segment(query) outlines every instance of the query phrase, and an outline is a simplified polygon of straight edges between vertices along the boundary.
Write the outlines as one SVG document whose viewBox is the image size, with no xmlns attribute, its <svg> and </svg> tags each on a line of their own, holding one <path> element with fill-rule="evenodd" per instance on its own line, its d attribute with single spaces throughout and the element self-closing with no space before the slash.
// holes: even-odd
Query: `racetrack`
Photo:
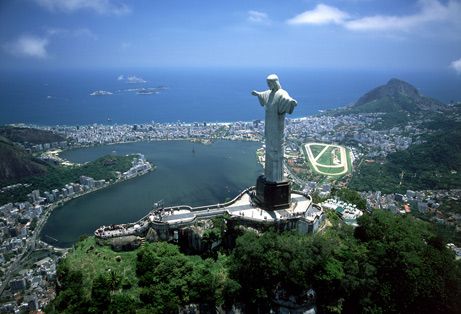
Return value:
<svg viewBox="0 0 461 314">
<path fill-rule="evenodd" d="M 305 146 L 305 152 L 307 153 L 307 157 L 314 170 L 318 173 L 322 175 L 333 176 L 340 176 L 345 174 L 350 171 L 348 164 L 347 150 L 342 146 L 330 144 L 316 143 L 306 143 Z M 314 152 L 317 151 L 319 146 L 323 146 L 323 149 L 316 156 Z M 339 152 L 339 158 L 337 153 Z M 313 149 L 311 148 L 316 147 Z"/>
</svg>

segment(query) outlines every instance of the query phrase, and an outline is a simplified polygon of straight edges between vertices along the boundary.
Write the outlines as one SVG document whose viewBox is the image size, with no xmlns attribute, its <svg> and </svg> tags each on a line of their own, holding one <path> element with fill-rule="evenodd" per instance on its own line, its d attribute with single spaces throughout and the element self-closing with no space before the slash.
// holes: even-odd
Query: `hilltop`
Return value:
<svg viewBox="0 0 461 314">
<path fill-rule="evenodd" d="M 33 160 L 32 155 L 28 153 L 23 149 L 17 146 L 9 140 L 1 136 L 0 137 L 0 182 L 2 181 L 13 180 L 25 177 L 42 174 L 46 171 L 46 167 Z"/>
<path fill-rule="evenodd" d="M 351 111 L 356 112 L 368 113 L 371 112 L 387 112 L 403 111 L 413 113 L 421 111 L 434 111 L 445 110 L 447 107 L 437 100 L 421 95 L 417 89 L 412 85 L 404 81 L 394 78 L 386 84 L 375 88 L 368 92 L 358 99 L 356 103 L 350 108 Z"/>
<path fill-rule="evenodd" d="M 32 128 L 21 127 L 5 126 L 0 126 L 0 136 L 8 139 L 13 142 L 24 143 L 36 144 L 40 144 L 56 142 L 64 141 L 66 139 L 62 136 L 54 133 L 50 131 Z"/>
<path fill-rule="evenodd" d="M 56 297 L 45 309 L 46 313 L 80 313 L 83 309 L 91 313 L 191 313 L 190 309 L 199 308 L 208 313 L 220 307 L 224 313 L 236 308 L 240 313 L 266 313 L 293 310 L 307 312 L 314 302 L 320 313 L 359 313 L 371 311 L 390 313 L 408 312 L 413 313 L 459 313 L 461 298 L 461 270 L 452 253 L 437 236 L 428 224 L 409 216 L 397 216 L 385 211 L 377 210 L 358 219 L 359 226 L 355 230 L 341 223 L 335 214 L 330 215 L 333 226 L 313 237 L 291 232 L 277 233 L 273 231 L 258 232 L 237 228 L 225 219 L 208 231 L 209 239 L 218 244 L 200 255 L 187 255 L 174 244 L 148 239 L 138 248 L 131 251 L 114 251 L 103 241 L 94 237 L 84 238 L 73 247 L 56 268 L 60 284 Z"/>
<path fill-rule="evenodd" d="M 32 145 L 57 142 L 65 141 L 65 137 L 54 133 L 50 131 L 26 127 L 0 126 L 0 182 L 6 182 L 21 179 L 27 177 L 43 174 L 47 171 L 47 167 L 36 160 L 24 147 L 29 147 Z"/>
</svg>

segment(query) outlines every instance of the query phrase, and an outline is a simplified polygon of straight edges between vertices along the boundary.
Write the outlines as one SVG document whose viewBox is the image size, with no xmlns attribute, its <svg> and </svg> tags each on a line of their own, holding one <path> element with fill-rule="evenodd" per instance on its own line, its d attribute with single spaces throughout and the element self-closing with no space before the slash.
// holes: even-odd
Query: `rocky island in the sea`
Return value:
<svg viewBox="0 0 461 314">
<path fill-rule="evenodd" d="M 147 95 L 158 94 L 160 93 L 159 88 L 139 88 L 141 89 L 137 89 L 136 94 L 141 95 Z"/>
<path fill-rule="evenodd" d="M 107 91 L 102 90 L 98 90 L 93 92 L 89 95 L 92 96 L 104 96 L 111 95 L 114 93 Z"/>
</svg>

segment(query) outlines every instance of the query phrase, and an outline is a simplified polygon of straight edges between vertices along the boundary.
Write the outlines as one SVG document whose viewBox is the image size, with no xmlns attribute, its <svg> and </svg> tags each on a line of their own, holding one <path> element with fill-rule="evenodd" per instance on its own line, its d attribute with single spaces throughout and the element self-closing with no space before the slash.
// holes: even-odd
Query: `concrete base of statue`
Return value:
<svg viewBox="0 0 461 314">
<path fill-rule="evenodd" d="M 288 208 L 291 206 L 291 190 L 289 181 L 273 182 L 267 181 L 265 176 L 262 175 L 258 177 L 256 185 L 256 192 L 254 198 L 254 202 L 260 207 L 267 210 L 276 210 Z"/>
</svg>

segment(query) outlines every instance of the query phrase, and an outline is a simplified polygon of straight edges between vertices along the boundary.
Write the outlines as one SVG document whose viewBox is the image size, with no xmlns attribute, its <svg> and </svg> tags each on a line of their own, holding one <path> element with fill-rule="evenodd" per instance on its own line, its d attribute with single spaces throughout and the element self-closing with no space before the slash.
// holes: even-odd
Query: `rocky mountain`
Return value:
<svg viewBox="0 0 461 314">
<path fill-rule="evenodd" d="M 17 146 L 7 139 L 0 136 L 0 182 L 14 180 L 24 177 L 41 174 L 46 171 L 46 167 L 33 160 L 33 157 L 23 149 Z"/>
<path fill-rule="evenodd" d="M 50 131 L 31 128 L 21 127 L 4 126 L 0 126 L 0 135 L 8 139 L 13 142 L 26 143 L 35 144 L 39 144 L 57 142 L 63 141 L 66 139 L 62 136 L 54 133 Z"/>
<path fill-rule="evenodd" d="M 445 110 L 446 106 L 440 102 L 432 98 L 421 95 L 415 87 L 404 81 L 393 78 L 385 85 L 380 86 L 368 92 L 359 99 L 350 109 L 351 111 L 358 112 L 389 112 L 404 111 L 412 113 L 420 111 L 436 111 Z"/>
</svg>

